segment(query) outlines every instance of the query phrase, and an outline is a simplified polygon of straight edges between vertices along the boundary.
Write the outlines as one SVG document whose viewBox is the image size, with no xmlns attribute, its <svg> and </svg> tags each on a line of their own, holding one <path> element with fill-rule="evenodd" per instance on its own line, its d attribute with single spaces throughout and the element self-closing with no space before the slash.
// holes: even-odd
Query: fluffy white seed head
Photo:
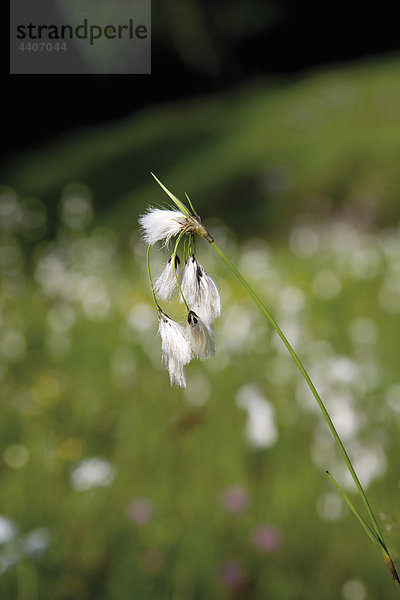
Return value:
<svg viewBox="0 0 400 600">
<path fill-rule="evenodd" d="M 210 327 L 205 324 L 194 311 L 190 311 L 188 315 L 188 322 L 187 327 L 189 343 L 192 351 L 195 356 L 201 359 L 205 359 L 214 354 L 214 345 L 213 332 Z"/>
<path fill-rule="evenodd" d="M 165 244 L 173 237 L 179 234 L 184 229 L 187 224 L 187 218 L 182 212 L 174 210 L 166 210 L 154 208 L 150 208 L 147 213 L 146 213 L 139 218 L 139 223 L 142 229 L 142 235 L 147 244 L 152 244 L 163 239 Z"/>
<path fill-rule="evenodd" d="M 174 360 L 184 365 L 190 362 L 191 358 L 191 351 L 185 328 L 181 325 L 171 319 L 166 315 L 160 311 L 159 314 L 159 332 L 161 339 L 162 352 L 164 361 L 168 364 L 170 360 Z"/>
<path fill-rule="evenodd" d="M 177 279 L 177 275 L 180 279 L 180 261 L 178 256 L 175 257 L 176 274 L 175 273 L 174 262 L 173 255 L 172 255 L 163 270 L 158 277 L 154 285 L 154 290 L 157 296 L 159 296 L 162 300 L 166 300 L 170 299 L 178 288 Z"/>
<path fill-rule="evenodd" d="M 168 363 L 168 369 L 170 378 L 170 382 L 171 386 L 175 384 L 180 387 L 186 387 L 186 378 L 184 365 L 178 361 L 174 360 L 175 359 L 170 359 Z"/>
<path fill-rule="evenodd" d="M 186 387 L 186 379 L 184 365 L 189 363 L 192 357 L 192 353 L 185 328 L 171 319 L 159 310 L 159 332 L 161 339 L 163 361 L 167 366 L 169 373 L 171 385 L 176 384 L 182 387 Z"/>
<path fill-rule="evenodd" d="M 220 297 L 217 286 L 212 278 L 198 262 L 193 255 L 186 261 L 182 276 L 181 285 L 182 292 L 191 309 L 196 313 L 208 327 L 214 319 L 220 316 L 221 310 L 221 304 Z"/>
</svg>

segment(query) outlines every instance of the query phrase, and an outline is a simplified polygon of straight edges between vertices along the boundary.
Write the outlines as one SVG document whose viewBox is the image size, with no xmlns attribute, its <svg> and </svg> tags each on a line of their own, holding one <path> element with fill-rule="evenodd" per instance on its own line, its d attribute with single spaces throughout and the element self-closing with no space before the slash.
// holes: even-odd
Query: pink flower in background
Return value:
<svg viewBox="0 0 400 600">
<path fill-rule="evenodd" d="M 246 577 L 244 569 L 240 563 L 235 560 L 231 560 L 222 564 L 220 571 L 220 578 L 223 585 L 232 590 L 236 590 L 242 587 L 245 583 Z"/>
<path fill-rule="evenodd" d="M 220 495 L 220 500 L 221 504 L 228 512 L 237 514 L 238 513 L 242 513 L 246 511 L 250 504 L 250 497 L 248 493 L 244 487 L 239 485 L 231 485 L 222 491 Z"/>
<path fill-rule="evenodd" d="M 134 523 L 140 525 L 144 525 L 151 521 L 153 517 L 154 513 L 154 507 L 152 501 L 146 498 L 135 498 L 126 508 L 126 515 L 129 520 Z"/>
<path fill-rule="evenodd" d="M 252 542 L 255 547 L 261 551 L 266 552 L 273 552 L 278 550 L 282 546 L 283 540 L 282 534 L 279 529 L 272 525 L 261 525 L 253 530 L 251 538 Z"/>
</svg>

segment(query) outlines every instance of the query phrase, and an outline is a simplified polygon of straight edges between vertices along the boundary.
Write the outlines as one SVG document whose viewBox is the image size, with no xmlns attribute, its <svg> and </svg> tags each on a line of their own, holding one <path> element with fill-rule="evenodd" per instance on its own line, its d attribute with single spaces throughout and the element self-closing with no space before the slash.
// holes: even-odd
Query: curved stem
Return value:
<svg viewBox="0 0 400 600">
<path fill-rule="evenodd" d="M 184 241 L 183 250 L 183 263 L 185 263 L 188 255 L 188 251 L 187 249 L 188 245 L 188 241 L 185 237 Z"/>
<path fill-rule="evenodd" d="M 176 258 L 178 246 L 180 241 L 183 236 L 187 231 L 188 228 L 186 228 L 181 231 L 176 241 L 174 251 L 172 257 L 175 275 L 179 291 L 188 313 L 190 312 L 190 309 L 183 294 L 179 280 L 176 267 Z"/>
<path fill-rule="evenodd" d="M 148 277 L 152 294 L 153 299 L 158 311 L 162 311 L 158 303 L 155 293 L 152 281 L 150 269 L 150 261 L 149 259 L 151 244 L 149 244 L 147 250 L 147 267 Z"/>
<path fill-rule="evenodd" d="M 237 269 L 223 253 L 214 241 L 210 244 L 228 266 L 244 287 L 253 299 L 276 332 L 286 347 L 301 373 L 312 393 L 329 427 L 339 449 L 363 501 L 375 532 L 385 551 L 387 551 L 383 538 L 378 525 L 363 488 L 354 469 L 346 450 L 324 404 L 307 372 L 296 353 L 278 325 L 264 305 L 250 286 Z"/>
</svg>

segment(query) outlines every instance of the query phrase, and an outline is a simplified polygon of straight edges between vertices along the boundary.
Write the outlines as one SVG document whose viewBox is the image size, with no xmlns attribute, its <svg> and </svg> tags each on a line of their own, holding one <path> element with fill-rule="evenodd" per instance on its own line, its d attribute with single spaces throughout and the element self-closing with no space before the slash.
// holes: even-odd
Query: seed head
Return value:
<svg viewBox="0 0 400 600">
<path fill-rule="evenodd" d="M 163 270 L 158 277 L 154 285 L 154 290 L 157 296 L 163 300 L 167 300 L 171 298 L 177 290 L 178 286 L 177 281 L 177 276 L 180 277 L 180 259 L 176 254 L 175 259 L 175 266 L 173 255 L 172 255 Z M 176 274 L 174 273 L 176 268 Z"/>
<path fill-rule="evenodd" d="M 214 281 L 196 260 L 194 254 L 187 260 L 182 275 L 179 266 L 179 259 L 176 254 L 180 242 L 184 235 L 190 236 L 188 246 L 184 245 L 184 253 L 189 247 L 189 252 L 194 251 L 193 237 L 198 235 L 213 245 L 214 240 L 202 224 L 201 219 L 186 193 L 186 198 L 190 208 L 175 196 L 152 174 L 154 178 L 172 201 L 176 208 L 170 209 L 149 208 L 139 219 L 143 239 L 148 243 L 147 258 L 147 269 L 153 297 L 158 313 L 163 362 L 167 365 L 171 383 L 186 387 L 185 367 L 194 355 L 201 359 L 207 358 L 214 353 L 213 331 L 210 327 L 211 322 L 220 315 L 221 307 L 219 292 Z M 152 245 L 160 241 L 165 247 L 172 238 L 176 238 L 175 251 L 153 285 L 150 270 L 149 252 Z M 178 290 L 188 312 L 187 324 L 186 328 L 169 318 L 160 307 L 158 299 L 169 300 Z"/>
<path fill-rule="evenodd" d="M 201 223 L 200 217 L 191 215 L 185 215 L 182 211 L 151 208 L 138 219 L 142 230 L 142 237 L 147 244 L 154 244 L 155 242 L 163 240 L 166 245 L 170 239 L 176 236 L 185 229 L 187 233 L 198 235 L 212 243 L 213 239 Z"/>
<path fill-rule="evenodd" d="M 182 276 L 181 286 L 182 292 L 191 308 L 202 320 L 208 327 L 214 319 L 220 316 L 221 310 L 221 304 L 220 297 L 217 286 L 212 278 L 198 262 L 193 255 L 186 262 Z"/>
<path fill-rule="evenodd" d="M 180 387 L 186 387 L 186 377 L 184 365 L 178 361 L 177 361 L 172 358 L 170 358 L 168 362 L 168 370 L 170 378 L 170 382 L 171 386 L 175 384 Z"/>
<path fill-rule="evenodd" d="M 185 328 L 181 325 L 171 319 L 159 309 L 159 333 L 161 338 L 162 356 L 163 360 L 167 366 L 169 371 L 171 383 L 176 383 L 180 386 L 185 387 L 186 383 L 184 371 L 184 366 L 190 362 L 192 354 Z"/>
<path fill-rule="evenodd" d="M 153 244 L 158 241 L 163 240 L 165 244 L 173 237 L 179 234 L 184 229 L 187 224 L 187 218 L 182 212 L 175 210 L 167 210 L 154 208 L 150 208 L 147 212 L 139 218 L 139 222 L 142 229 L 143 238 L 147 244 Z"/>
<path fill-rule="evenodd" d="M 203 322 L 195 312 L 190 311 L 188 315 L 188 323 L 187 328 L 190 347 L 193 353 L 197 358 L 204 359 L 208 358 L 215 353 L 214 344 L 213 333 L 212 329 Z"/>
</svg>

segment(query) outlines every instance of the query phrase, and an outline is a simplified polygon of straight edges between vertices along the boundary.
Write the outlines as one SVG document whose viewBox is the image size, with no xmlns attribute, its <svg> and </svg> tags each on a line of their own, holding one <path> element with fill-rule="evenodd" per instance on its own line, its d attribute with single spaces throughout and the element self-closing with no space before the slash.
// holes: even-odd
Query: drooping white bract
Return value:
<svg viewBox="0 0 400 600">
<path fill-rule="evenodd" d="M 159 333 L 161 338 L 162 354 L 163 360 L 166 364 L 168 368 L 170 376 L 171 384 L 176 383 L 184 388 L 186 384 L 184 370 L 184 365 L 190 362 L 192 354 L 188 339 L 186 333 L 185 328 L 171 319 L 161 311 L 159 311 Z"/>
<path fill-rule="evenodd" d="M 201 359 L 205 359 L 214 354 L 214 345 L 213 332 L 209 326 L 208 326 L 199 318 L 197 314 L 192 311 L 190 311 L 188 315 L 188 323 L 187 327 L 189 343 L 192 351 L 195 356 Z"/>
<path fill-rule="evenodd" d="M 189 306 L 201 319 L 208 327 L 215 318 L 220 317 L 221 309 L 221 304 L 220 297 L 217 286 L 212 278 L 198 262 L 193 255 L 186 261 L 182 276 L 181 285 L 182 292 Z"/>
<path fill-rule="evenodd" d="M 147 212 L 138 219 L 142 230 L 143 239 L 149 244 L 153 244 L 158 241 L 163 240 L 165 244 L 173 237 L 179 234 L 187 225 L 187 218 L 181 211 L 150 208 Z"/>
<path fill-rule="evenodd" d="M 157 296 L 159 296 L 162 300 L 166 300 L 170 299 L 178 288 L 177 280 L 177 276 L 180 277 L 179 267 L 180 263 L 179 257 L 176 254 L 175 259 L 175 268 L 174 265 L 174 259 L 172 255 L 163 270 L 158 277 L 154 285 L 154 290 Z M 176 273 L 174 272 L 176 267 Z"/>
</svg>

